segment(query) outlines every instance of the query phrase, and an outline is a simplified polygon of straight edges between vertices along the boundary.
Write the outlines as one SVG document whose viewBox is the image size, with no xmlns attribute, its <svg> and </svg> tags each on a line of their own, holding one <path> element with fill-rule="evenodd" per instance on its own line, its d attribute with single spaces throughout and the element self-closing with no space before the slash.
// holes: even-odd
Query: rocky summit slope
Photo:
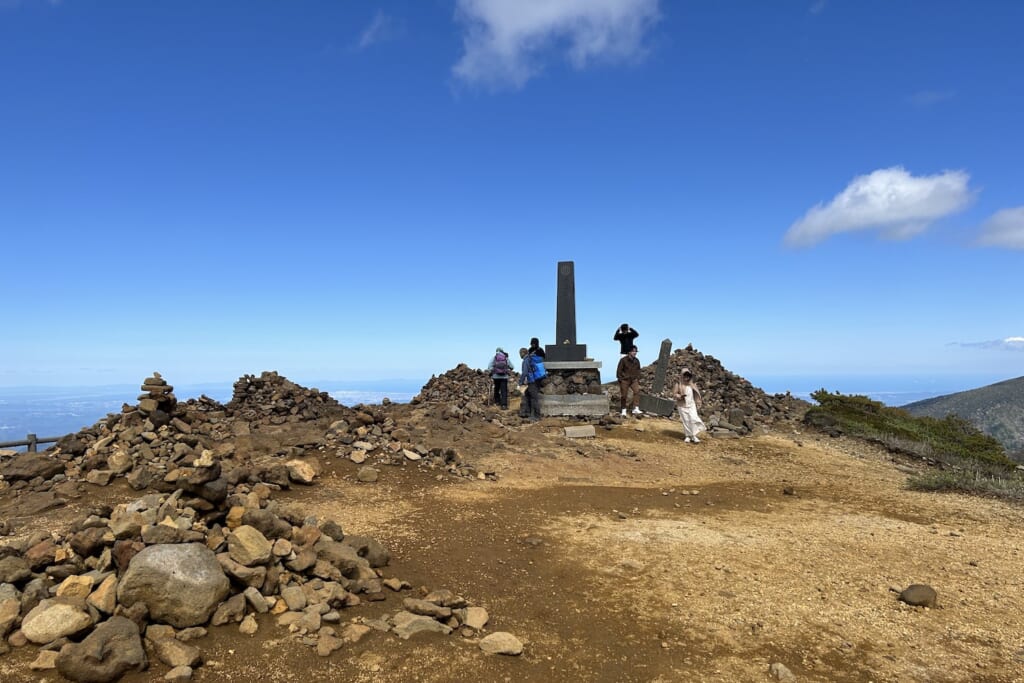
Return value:
<svg viewBox="0 0 1024 683">
<path fill-rule="evenodd" d="M 952 414 L 966 419 L 981 431 L 993 437 L 1002 444 L 1010 456 L 1020 462 L 1024 462 L 1024 377 L 999 382 L 979 388 L 924 400 L 902 406 L 904 410 L 915 416 L 927 416 L 939 418 Z"/>
<path fill-rule="evenodd" d="M 533 424 L 486 403 L 486 374 L 460 366 L 427 383 L 416 403 L 346 406 L 271 372 L 240 378 L 227 405 L 205 397 L 180 402 L 159 373 L 144 380 L 139 400 L 42 453 L 0 455 L 0 679 L 5 683 L 70 681 L 347 681 L 384 683 L 510 680 L 531 683 L 780 680 L 821 681 L 1017 681 L 1023 661 L 1024 608 L 1018 535 L 1024 512 L 1000 501 L 908 491 L 904 476 L 926 466 L 843 436 L 827 437 L 789 419 L 801 407 L 788 396 L 767 396 L 693 348 L 673 353 L 673 369 L 692 368 L 716 415 L 749 407 L 754 428 L 742 433 L 716 429 L 700 444 L 684 444 L 677 419 L 608 415 L 581 431 L 578 419 L 546 418 Z"/>
</svg>

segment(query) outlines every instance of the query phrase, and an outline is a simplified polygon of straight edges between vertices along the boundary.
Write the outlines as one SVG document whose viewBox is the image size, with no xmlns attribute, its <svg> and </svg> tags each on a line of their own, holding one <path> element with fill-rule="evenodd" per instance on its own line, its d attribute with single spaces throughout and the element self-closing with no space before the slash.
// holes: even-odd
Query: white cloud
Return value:
<svg viewBox="0 0 1024 683">
<path fill-rule="evenodd" d="M 356 45 L 356 49 L 362 50 L 376 43 L 391 39 L 396 34 L 396 28 L 393 19 L 379 10 L 374 16 L 370 24 L 362 32 Z"/>
<path fill-rule="evenodd" d="M 645 54 L 643 39 L 646 31 L 659 20 L 659 0 L 457 0 L 456 17 L 465 26 L 464 45 L 465 52 L 452 69 L 456 77 L 472 84 L 520 87 L 541 70 L 545 52 L 563 47 L 566 57 L 575 68 L 582 69 L 594 60 L 623 61 L 638 59 Z"/>
<path fill-rule="evenodd" d="M 1024 249 L 1024 206 L 999 210 L 982 225 L 982 233 L 978 241 L 979 245 L 1010 248 L 1015 249 Z"/>
<path fill-rule="evenodd" d="M 826 0 L 818 0 L 815 2 L 813 2 L 809 8 L 811 14 L 817 15 L 823 12 L 827 5 Z"/>
<path fill-rule="evenodd" d="M 838 233 L 877 229 L 888 239 L 907 239 L 923 232 L 933 221 L 965 208 L 974 197 L 968 187 L 969 175 L 962 171 L 948 171 L 932 176 L 913 176 L 901 167 L 891 167 L 857 177 L 827 205 L 819 204 L 811 208 L 802 218 L 791 225 L 784 238 L 786 245 L 797 247 L 810 246 Z"/>
<path fill-rule="evenodd" d="M 977 348 L 1001 350 L 1014 351 L 1024 351 L 1024 336 L 1012 336 L 1004 339 L 979 342 L 956 342 L 955 345 L 968 348 Z"/>
</svg>

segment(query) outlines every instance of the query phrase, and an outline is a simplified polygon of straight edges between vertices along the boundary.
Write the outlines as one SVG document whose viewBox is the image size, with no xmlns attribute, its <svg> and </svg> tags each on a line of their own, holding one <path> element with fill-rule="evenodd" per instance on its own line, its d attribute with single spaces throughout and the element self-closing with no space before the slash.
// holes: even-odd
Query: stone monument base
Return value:
<svg viewBox="0 0 1024 683">
<path fill-rule="evenodd" d="M 603 416 L 609 412 L 609 397 L 601 391 L 600 376 L 601 361 L 584 360 L 571 362 L 561 361 L 545 361 L 549 379 L 541 389 L 540 400 L 541 414 L 545 416 Z"/>
</svg>

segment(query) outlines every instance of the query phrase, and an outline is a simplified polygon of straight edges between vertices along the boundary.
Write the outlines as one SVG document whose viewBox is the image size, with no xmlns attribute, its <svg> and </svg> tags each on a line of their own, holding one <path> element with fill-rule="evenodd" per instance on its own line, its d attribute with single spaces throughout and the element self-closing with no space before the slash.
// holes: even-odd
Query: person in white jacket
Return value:
<svg viewBox="0 0 1024 683">
<path fill-rule="evenodd" d="M 697 435 L 707 429 L 697 412 L 703 403 L 699 389 L 692 382 L 692 372 L 688 369 L 684 369 L 674 387 L 673 396 L 676 402 L 676 406 L 684 429 L 685 436 L 684 441 L 688 443 L 701 443 Z"/>
</svg>

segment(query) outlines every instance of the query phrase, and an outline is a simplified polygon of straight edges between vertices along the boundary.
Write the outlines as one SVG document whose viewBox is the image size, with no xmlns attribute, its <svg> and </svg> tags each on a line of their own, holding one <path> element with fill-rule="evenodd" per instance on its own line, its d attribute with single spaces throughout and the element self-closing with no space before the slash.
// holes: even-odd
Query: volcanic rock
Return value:
<svg viewBox="0 0 1024 683">
<path fill-rule="evenodd" d="M 200 543 L 149 546 L 134 556 L 117 589 L 118 602 L 128 607 L 140 602 L 146 606 L 152 619 L 180 628 L 200 625 L 207 622 L 219 603 L 228 595 L 230 585 L 213 552 Z"/>
<path fill-rule="evenodd" d="M 0 467 L 0 475 L 9 482 L 22 481 L 30 481 L 38 477 L 46 480 L 65 471 L 66 463 L 58 459 L 45 454 L 25 453 L 16 456 Z"/>
<path fill-rule="evenodd" d="M 21 627 L 22 632 L 29 641 L 39 644 L 46 644 L 65 636 L 71 636 L 82 632 L 91 627 L 94 621 L 81 598 L 68 598 L 44 599 L 24 617 Z"/>
<path fill-rule="evenodd" d="M 491 654 L 499 654 L 515 656 L 521 654 L 523 650 L 523 645 L 521 641 L 512 634 L 505 632 L 496 632 L 487 636 L 480 640 L 479 645 L 480 649 Z"/>
<path fill-rule="evenodd" d="M 65 678 L 82 683 L 103 683 L 115 681 L 128 671 L 144 671 L 148 664 L 137 625 L 129 619 L 115 616 L 99 625 L 80 643 L 68 643 L 61 648 L 56 664 L 58 670 Z"/>
</svg>

